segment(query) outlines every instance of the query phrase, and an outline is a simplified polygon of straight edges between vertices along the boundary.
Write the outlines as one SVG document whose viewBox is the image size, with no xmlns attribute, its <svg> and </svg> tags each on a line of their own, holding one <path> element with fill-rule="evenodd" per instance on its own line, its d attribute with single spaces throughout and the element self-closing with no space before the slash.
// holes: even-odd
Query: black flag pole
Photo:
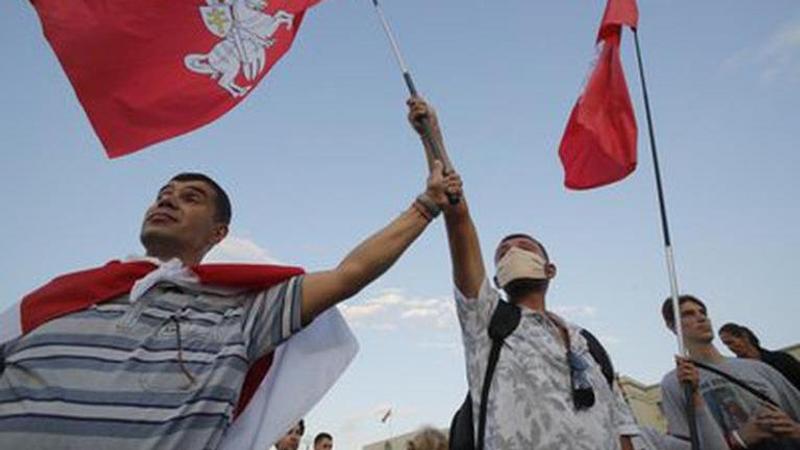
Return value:
<svg viewBox="0 0 800 450">
<path fill-rule="evenodd" d="M 371 0 L 387 37 L 389 41 L 394 55 L 400 68 L 404 80 L 409 92 L 412 97 L 418 97 L 418 92 L 410 72 L 403 58 L 393 32 L 386 18 L 380 5 L 377 0 Z M 426 147 L 430 149 L 433 159 L 441 161 L 444 166 L 444 173 L 447 174 L 454 170 L 444 148 L 440 144 L 440 143 L 432 134 L 431 126 L 429 120 L 422 121 L 423 129 L 423 140 L 425 141 Z M 460 200 L 458 196 L 451 194 L 447 194 L 450 204 L 457 204 Z"/>
<path fill-rule="evenodd" d="M 655 140 L 653 123 L 645 77 L 637 28 L 632 28 L 633 32 L 646 116 L 658 198 L 661 224 L 665 250 L 666 263 L 669 277 L 674 322 L 679 354 L 687 357 L 683 336 L 683 331 L 680 318 L 679 297 L 679 291 L 671 239 L 668 222 L 661 174 Z M 686 399 L 686 416 L 689 427 L 692 450 L 699 450 L 699 440 L 693 401 L 693 386 L 687 382 L 684 386 L 684 392 Z"/>
</svg>

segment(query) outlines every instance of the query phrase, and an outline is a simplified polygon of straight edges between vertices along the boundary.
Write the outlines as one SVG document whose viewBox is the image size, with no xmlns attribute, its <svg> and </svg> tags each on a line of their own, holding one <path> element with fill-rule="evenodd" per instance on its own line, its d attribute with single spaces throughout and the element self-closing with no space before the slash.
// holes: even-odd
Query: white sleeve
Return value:
<svg viewBox="0 0 800 450">
<path fill-rule="evenodd" d="M 488 329 L 490 320 L 495 308 L 500 300 L 500 293 L 492 287 L 486 277 L 481 285 L 477 298 L 468 298 L 456 288 L 454 288 L 455 293 L 457 314 L 463 331 L 465 335 L 475 336 L 488 333 Z"/>
</svg>

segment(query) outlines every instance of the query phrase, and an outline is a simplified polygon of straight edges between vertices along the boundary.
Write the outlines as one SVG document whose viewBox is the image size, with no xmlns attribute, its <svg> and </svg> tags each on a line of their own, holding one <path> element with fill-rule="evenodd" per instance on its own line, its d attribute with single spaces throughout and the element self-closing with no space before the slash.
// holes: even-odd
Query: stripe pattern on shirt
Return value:
<svg viewBox="0 0 800 450">
<path fill-rule="evenodd" d="M 249 364 L 270 351 L 301 328 L 300 311 L 302 275 L 263 291 L 231 296 L 187 291 L 168 284 L 158 285 L 132 305 L 126 296 L 48 322 L 24 336 L 0 346 L 5 364 L 0 380 L 0 449 L 90 448 L 119 450 L 176 448 L 215 449 L 232 417 Z"/>
</svg>

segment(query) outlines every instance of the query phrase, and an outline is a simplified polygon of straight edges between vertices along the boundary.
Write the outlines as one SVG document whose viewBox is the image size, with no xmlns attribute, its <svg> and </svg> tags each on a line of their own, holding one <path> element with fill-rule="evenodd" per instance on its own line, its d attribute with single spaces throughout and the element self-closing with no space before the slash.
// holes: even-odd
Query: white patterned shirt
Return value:
<svg viewBox="0 0 800 450">
<path fill-rule="evenodd" d="M 514 332 L 505 339 L 495 371 L 489 394 L 485 435 L 485 449 L 556 450 L 618 450 L 620 446 L 620 435 L 637 435 L 639 431 L 634 418 L 617 387 L 612 391 L 599 366 L 589 353 L 586 341 L 580 333 L 580 327 L 559 319 L 568 332 L 572 352 L 589 363 L 588 378 L 593 388 L 596 400 L 592 407 L 578 411 L 573 404 L 570 372 L 564 345 L 558 327 L 545 315 L 523 307 L 520 323 Z M 476 437 L 480 397 L 491 345 L 488 330 L 491 317 L 500 299 L 499 292 L 491 287 L 488 280 L 484 280 L 477 299 L 468 299 L 456 289 L 457 309 L 464 342 L 468 382 L 473 403 Z"/>
</svg>

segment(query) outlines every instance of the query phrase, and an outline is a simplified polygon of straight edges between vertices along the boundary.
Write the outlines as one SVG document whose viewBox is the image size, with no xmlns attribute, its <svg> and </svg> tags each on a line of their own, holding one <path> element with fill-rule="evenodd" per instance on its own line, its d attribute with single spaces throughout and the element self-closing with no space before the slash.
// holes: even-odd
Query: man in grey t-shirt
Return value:
<svg viewBox="0 0 800 450">
<path fill-rule="evenodd" d="M 771 399 L 778 407 L 772 406 L 723 377 L 706 370 L 700 369 L 699 392 L 703 397 L 711 414 L 725 434 L 732 449 L 745 448 L 761 450 L 800 450 L 800 393 L 792 386 L 777 371 L 760 361 L 724 358 L 713 344 L 714 333 L 704 303 L 694 296 L 684 295 L 679 298 L 679 310 L 685 345 L 692 359 L 702 362 L 738 379 Z M 662 383 L 663 410 L 668 422 L 668 433 L 676 435 L 689 435 L 685 414 L 685 397 L 674 371 L 664 376 Z M 675 326 L 671 299 L 667 299 L 662 306 L 662 315 L 668 328 L 674 332 Z"/>
<path fill-rule="evenodd" d="M 259 360 L 330 307 L 350 297 L 390 268 L 435 217 L 457 178 L 444 175 L 441 167 L 430 174 L 426 191 L 392 222 L 357 246 L 333 269 L 294 276 L 263 291 L 251 290 L 235 293 L 194 280 L 204 255 L 226 237 L 232 212 L 226 192 L 209 177 L 194 173 L 176 175 L 160 189 L 144 216 L 140 237 L 149 262 L 118 263 L 56 279 L 50 287 L 65 279 L 81 279 L 80 289 L 65 289 L 66 294 L 44 305 L 50 307 L 74 300 L 69 296 L 78 291 L 82 297 L 79 308 L 49 319 L 0 347 L 0 450 L 12 448 L 29 450 L 79 448 L 98 450 L 193 449 L 217 449 L 231 426 L 246 374 Z M 118 284 L 120 269 L 126 273 L 123 290 L 109 290 L 106 283 L 90 281 L 80 274 L 91 273 Z M 96 291 L 112 292 L 98 300 Z M 138 267 L 151 267 L 155 270 L 140 273 Z"/>
</svg>

